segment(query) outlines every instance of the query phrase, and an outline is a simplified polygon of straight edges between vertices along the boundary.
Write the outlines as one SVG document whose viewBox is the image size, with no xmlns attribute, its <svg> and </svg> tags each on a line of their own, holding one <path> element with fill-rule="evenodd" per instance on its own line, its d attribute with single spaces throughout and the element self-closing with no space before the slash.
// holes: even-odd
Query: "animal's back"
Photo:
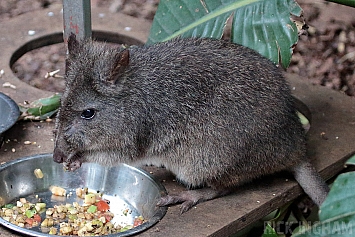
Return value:
<svg viewBox="0 0 355 237">
<path fill-rule="evenodd" d="M 175 41 L 131 50 L 131 66 L 126 73 L 142 86 L 140 90 L 147 102 L 148 112 L 147 120 L 153 129 L 152 142 L 147 153 L 148 157 L 160 157 L 156 163 L 161 163 L 176 174 L 179 179 L 191 186 L 207 184 L 221 188 L 242 183 L 258 176 L 288 169 L 305 157 L 305 136 L 293 105 L 293 101 L 287 84 L 278 68 L 272 63 L 255 52 L 245 47 L 221 41 L 200 39 L 182 40 Z"/>
</svg>

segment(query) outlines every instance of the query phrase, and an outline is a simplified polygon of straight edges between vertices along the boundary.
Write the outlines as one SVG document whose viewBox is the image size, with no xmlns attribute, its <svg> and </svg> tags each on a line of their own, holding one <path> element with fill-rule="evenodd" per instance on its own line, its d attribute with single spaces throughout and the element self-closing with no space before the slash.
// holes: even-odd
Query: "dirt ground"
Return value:
<svg viewBox="0 0 355 237">
<path fill-rule="evenodd" d="M 307 35 L 302 35 L 295 49 L 291 64 L 287 72 L 297 73 L 306 80 L 310 80 L 314 84 L 322 85 L 335 90 L 341 91 L 350 96 L 355 96 L 355 74 L 354 70 L 355 52 L 355 9 L 321 1 L 298 0 L 298 2 L 304 10 L 304 16 L 306 23 L 309 27 Z M 64 87 L 64 81 L 60 79 L 56 79 L 52 78 L 44 80 L 44 75 L 48 72 L 61 69 L 60 73 L 64 73 L 64 68 L 65 52 L 63 44 L 58 44 L 31 51 L 23 56 L 13 65 L 13 69 L 19 78 L 36 87 L 51 91 L 62 91 Z M 153 19 L 159 0 L 91 0 L 92 7 L 106 7 L 113 12 L 119 12 L 151 21 Z M 17 0 L 0 1 L 0 23 L 18 15 L 41 8 L 45 8 L 52 4 L 57 4 L 63 2 L 60 0 L 29 0 L 25 1 Z"/>
</svg>

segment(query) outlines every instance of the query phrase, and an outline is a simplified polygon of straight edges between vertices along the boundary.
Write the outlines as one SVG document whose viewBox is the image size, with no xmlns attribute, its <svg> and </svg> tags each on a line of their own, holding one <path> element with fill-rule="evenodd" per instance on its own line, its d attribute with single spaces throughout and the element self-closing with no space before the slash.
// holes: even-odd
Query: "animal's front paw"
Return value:
<svg viewBox="0 0 355 237">
<path fill-rule="evenodd" d="M 65 162 L 63 163 L 64 167 L 64 169 L 70 171 L 74 171 L 80 168 L 81 166 L 81 162 L 77 160 L 76 160 L 72 162 Z"/>
</svg>

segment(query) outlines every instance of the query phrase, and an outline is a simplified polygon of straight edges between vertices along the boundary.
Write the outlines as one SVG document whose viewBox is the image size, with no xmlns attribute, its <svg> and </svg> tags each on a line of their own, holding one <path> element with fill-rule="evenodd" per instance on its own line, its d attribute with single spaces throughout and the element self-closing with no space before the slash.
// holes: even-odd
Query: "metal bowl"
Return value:
<svg viewBox="0 0 355 237">
<path fill-rule="evenodd" d="M 110 200 L 110 211 L 116 214 L 112 222 L 122 224 L 126 223 L 131 224 L 136 216 L 142 216 L 147 221 L 139 226 L 123 232 L 105 236 L 129 236 L 145 230 L 149 228 L 159 221 L 165 214 L 168 208 L 164 207 L 157 207 L 156 203 L 162 195 L 166 195 L 166 190 L 161 184 L 154 181 L 145 171 L 123 164 L 113 167 L 106 167 L 91 163 L 84 163 L 81 168 L 73 172 L 64 171 L 62 164 L 53 163 L 52 154 L 44 154 L 24 158 L 6 163 L 0 167 L 0 205 L 16 202 L 19 198 L 24 197 L 28 200 L 34 199 L 36 195 L 50 207 L 60 204 L 78 202 L 82 204 L 82 199 L 77 198 L 75 194 L 75 189 L 87 187 L 89 190 L 103 192 L 103 198 Z M 11 229 L 24 234 L 32 236 L 54 236 L 42 232 L 39 227 L 35 227 L 28 229 L 19 227 L 0 218 L 0 224 Z M 63 197 L 53 196 L 48 188 L 53 185 L 65 188 L 69 192 L 73 192 L 72 196 Z M 41 169 L 44 175 L 41 179 L 36 177 L 34 173 L 34 169 Z M 131 211 L 126 215 L 123 212 L 126 208 Z"/>
<path fill-rule="evenodd" d="M 20 115 L 20 111 L 18 106 L 11 98 L 4 94 L 0 92 L 0 146 L 2 141 L 3 133 L 15 124 Z"/>
</svg>

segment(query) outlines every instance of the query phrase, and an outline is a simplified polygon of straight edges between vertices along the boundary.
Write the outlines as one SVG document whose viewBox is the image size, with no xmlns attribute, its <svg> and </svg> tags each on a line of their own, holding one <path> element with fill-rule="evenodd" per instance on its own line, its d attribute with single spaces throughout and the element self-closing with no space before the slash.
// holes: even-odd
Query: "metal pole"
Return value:
<svg viewBox="0 0 355 237">
<path fill-rule="evenodd" d="M 64 42 L 67 43 L 68 38 L 72 32 L 76 35 L 76 39 L 81 40 L 86 38 L 90 38 L 92 34 L 91 23 L 91 9 L 90 0 L 63 0 L 63 8 L 64 30 Z"/>
</svg>

